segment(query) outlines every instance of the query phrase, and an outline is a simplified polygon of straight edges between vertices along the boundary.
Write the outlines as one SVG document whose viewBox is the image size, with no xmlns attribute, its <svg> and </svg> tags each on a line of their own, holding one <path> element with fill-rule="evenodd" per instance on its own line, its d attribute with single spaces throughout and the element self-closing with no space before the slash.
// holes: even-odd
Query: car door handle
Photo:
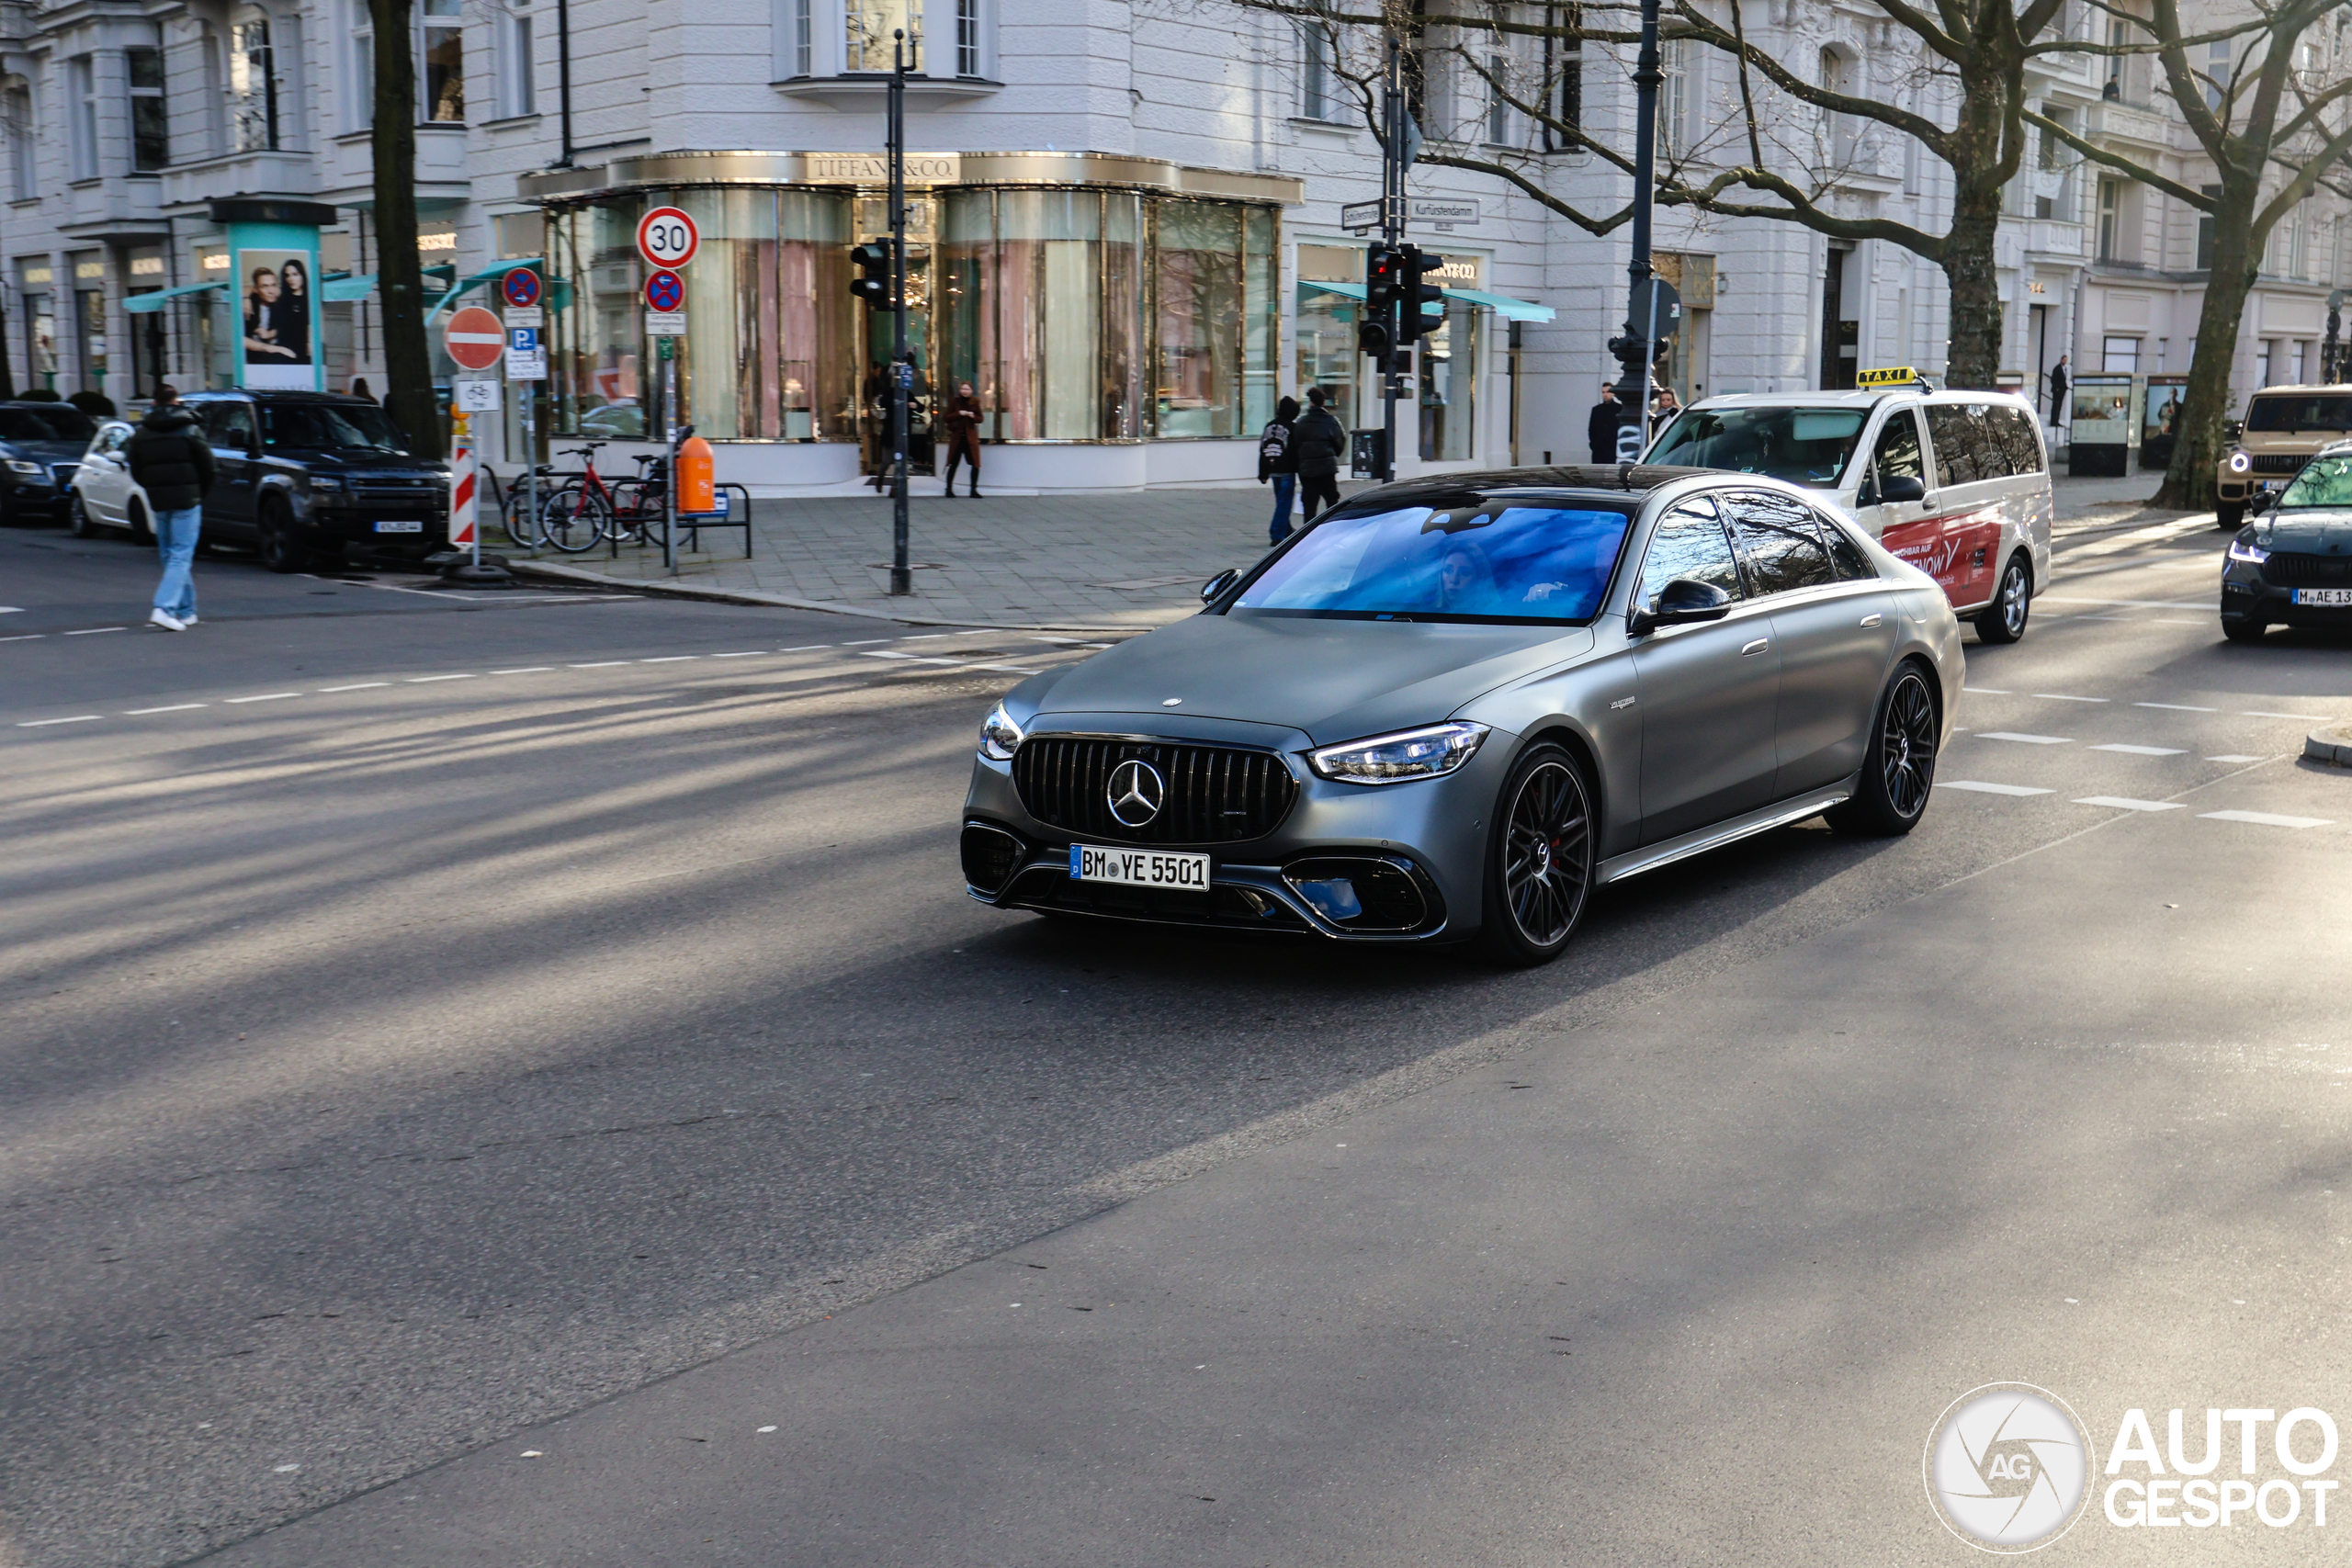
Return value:
<svg viewBox="0 0 2352 1568">
<path fill-rule="evenodd" d="M 1873 613 L 1860 619 L 1860 626 L 1866 628 L 1878 626 L 1882 624 L 1883 616 L 1878 613 Z"/>
<path fill-rule="evenodd" d="M 1769 650 L 1769 638 L 1758 638 L 1745 645 L 1741 650 L 1743 657 L 1759 654 Z"/>
</svg>

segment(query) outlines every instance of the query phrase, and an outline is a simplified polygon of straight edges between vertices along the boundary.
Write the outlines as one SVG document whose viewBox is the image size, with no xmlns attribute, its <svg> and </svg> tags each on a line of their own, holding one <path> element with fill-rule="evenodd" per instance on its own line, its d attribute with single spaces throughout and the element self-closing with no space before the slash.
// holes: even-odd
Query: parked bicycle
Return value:
<svg viewBox="0 0 2352 1568">
<path fill-rule="evenodd" d="M 549 547 L 565 553 L 581 553 L 609 538 L 616 542 L 643 543 L 658 537 L 658 527 L 666 521 L 667 459 L 658 454 L 638 455 L 639 473 L 633 477 L 607 479 L 595 467 L 595 453 L 605 442 L 592 442 L 581 447 L 561 449 L 559 455 L 582 457 L 582 470 L 564 475 L 542 468 L 550 484 L 540 507 L 537 535 Z"/>
</svg>

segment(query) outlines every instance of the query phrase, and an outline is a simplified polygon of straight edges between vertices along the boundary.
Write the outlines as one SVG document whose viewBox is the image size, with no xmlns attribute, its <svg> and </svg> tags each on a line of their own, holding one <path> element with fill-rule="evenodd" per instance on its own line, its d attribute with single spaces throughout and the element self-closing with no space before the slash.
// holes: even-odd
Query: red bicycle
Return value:
<svg viewBox="0 0 2352 1568">
<path fill-rule="evenodd" d="M 559 455 L 582 455 L 584 468 L 577 474 L 549 477 L 560 480 L 541 504 L 540 535 L 549 546 L 565 553 L 582 553 L 608 537 L 633 543 L 643 542 L 664 515 L 667 480 L 667 461 L 659 454 L 638 455 L 639 475 L 608 482 L 595 468 L 594 454 L 605 442 L 592 442 L 579 448 L 560 449 Z"/>
</svg>

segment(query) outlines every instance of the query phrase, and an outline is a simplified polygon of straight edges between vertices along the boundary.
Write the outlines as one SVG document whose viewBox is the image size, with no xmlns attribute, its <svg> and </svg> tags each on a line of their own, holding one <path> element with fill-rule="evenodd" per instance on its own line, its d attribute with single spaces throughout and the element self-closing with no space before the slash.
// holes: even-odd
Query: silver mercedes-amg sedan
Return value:
<svg viewBox="0 0 2352 1568">
<path fill-rule="evenodd" d="M 1904 834 L 1921 819 L 1963 673 L 1958 623 L 1938 584 L 1793 486 L 1753 476 L 1654 467 L 1518 469 L 1393 484 L 1354 496 L 1257 562 L 1206 584 L 1201 614 L 1018 686 L 983 722 L 960 848 L 968 891 L 999 908 L 1371 942 L 1475 942 L 1495 961 L 1521 966 L 1551 960 L 1574 934 L 1594 887 L 1815 815 L 1854 834 Z"/>
</svg>

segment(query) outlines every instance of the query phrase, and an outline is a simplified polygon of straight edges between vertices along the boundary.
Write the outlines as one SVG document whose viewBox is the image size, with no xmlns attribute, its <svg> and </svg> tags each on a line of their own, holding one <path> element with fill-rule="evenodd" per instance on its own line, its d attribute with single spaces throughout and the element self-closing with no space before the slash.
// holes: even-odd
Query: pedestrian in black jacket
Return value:
<svg viewBox="0 0 2352 1568">
<path fill-rule="evenodd" d="M 1310 525 L 1320 511 L 1327 511 L 1340 501 L 1336 475 L 1340 462 L 1348 454 L 1348 433 L 1327 410 L 1328 396 L 1322 388 L 1317 387 L 1308 389 L 1309 410 L 1295 424 L 1291 439 L 1301 486 L 1301 502 Z M 1319 498 L 1324 503 L 1319 509 L 1317 504 Z"/>
<path fill-rule="evenodd" d="M 159 386 L 151 410 L 124 447 L 131 478 L 144 493 L 164 573 L 154 597 L 149 624 L 166 630 L 182 631 L 198 623 L 191 565 L 200 533 L 201 502 L 215 478 L 214 456 L 197 419 L 178 400 L 174 387 Z"/>
<path fill-rule="evenodd" d="M 1592 408 L 1589 416 L 1589 441 L 1591 462 L 1596 465 L 1614 465 L 1617 461 L 1617 441 L 1622 412 L 1615 397 L 1613 384 L 1603 382 L 1600 401 Z"/>
<path fill-rule="evenodd" d="M 1274 417 L 1261 431 L 1258 469 L 1258 482 L 1273 484 L 1274 506 L 1270 526 L 1270 543 L 1280 544 L 1291 532 L 1291 520 L 1297 481 L 1297 461 L 1292 440 L 1300 412 L 1296 400 L 1286 396 L 1279 400 Z"/>
</svg>

